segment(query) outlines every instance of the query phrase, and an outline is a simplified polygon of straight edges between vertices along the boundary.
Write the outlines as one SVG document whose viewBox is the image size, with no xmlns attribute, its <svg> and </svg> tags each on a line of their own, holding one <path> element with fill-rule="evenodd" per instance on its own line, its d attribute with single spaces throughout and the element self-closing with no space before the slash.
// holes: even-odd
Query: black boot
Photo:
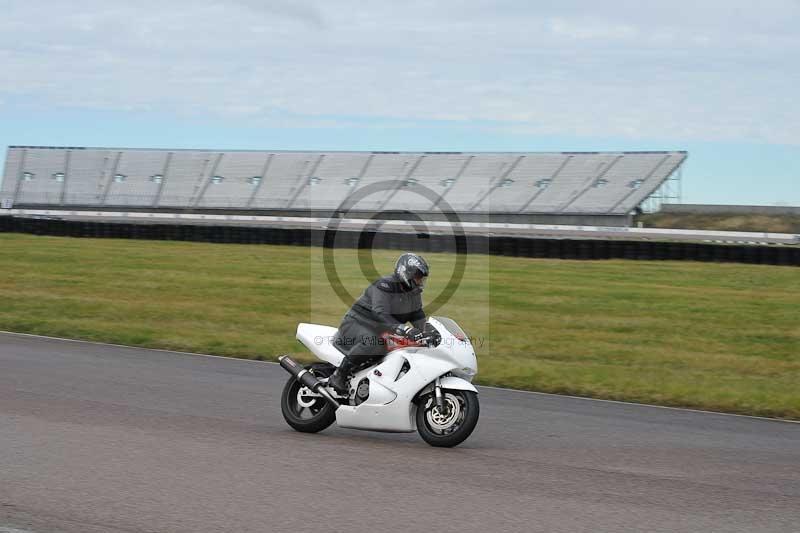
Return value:
<svg viewBox="0 0 800 533">
<path fill-rule="evenodd" d="M 356 366 L 346 356 L 342 361 L 340 365 L 330 377 L 328 383 L 339 395 L 349 396 L 348 381 L 349 372 Z"/>
</svg>

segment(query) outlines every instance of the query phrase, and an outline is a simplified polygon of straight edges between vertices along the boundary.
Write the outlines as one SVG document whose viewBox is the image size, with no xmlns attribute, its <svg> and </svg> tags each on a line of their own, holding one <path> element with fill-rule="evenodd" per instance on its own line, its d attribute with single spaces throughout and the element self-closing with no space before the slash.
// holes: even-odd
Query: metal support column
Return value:
<svg viewBox="0 0 800 533">
<path fill-rule="evenodd" d="M 395 188 L 381 203 L 378 208 L 379 211 L 384 210 L 383 209 L 393 197 L 397 194 L 399 190 L 407 185 L 408 181 L 414 173 L 426 156 L 422 155 L 416 160 L 409 170 L 401 180 L 398 180 L 398 184 Z"/>
<path fill-rule="evenodd" d="M 495 178 L 494 182 L 490 184 L 489 188 L 486 193 L 481 196 L 469 209 L 471 211 L 478 207 L 492 192 L 501 186 L 503 182 L 513 171 L 526 156 L 523 155 L 518 157 L 510 167 L 503 173 L 499 176 Z"/>
<path fill-rule="evenodd" d="M 70 170 L 72 150 L 67 150 L 65 154 L 64 173 L 61 189 L 59 197 L 59 203 L 61 206 L 65 206 L 65 201 L 68 181 L 69 181 Z"/>
<path fill-rule="evenodd" d="M 173 152 L 168 152 L 161 175 L 161 180 L 159 184 L 157 192 L 153 202 L 153 207 L 157 208 L 159 206 L 163 190 L 166 184 L 168 177 L 168 173 L 170 164 L 173 156 Z"/>
<path fill-rule="evenodd" d="M 372 162 L 375 157 L 375 153 L 371 153 L 368 157 L 359 173 L 356 177 L 356 182 L 355 187 L 358 187 L 358 185 L 365 175 Z M 350 193 L 348 193 L 342 201 L 343 203 L 347 197 Z M 338 213 L 339 208 L 342 204 L 336 208 Z M 350 206 L 352 208 L 356 206 Z"/>
<path fill-rule="evenodd" d="M 190 198 L 190 203 L 192 207 L 197 207 L 201 201 L 207 190 L 212 180 L 216 173 L 218 167 L 225 154 L 223 153 L 219 153 L 212 168 L 210 172 L 206 177 L 204 175 L 205 181 L 202 186 L 200 193 L 195 197 L 193 202 Z"/>
<path fill-rule="evenodd" d="M 13 200 L 13 205 L 18 204 L 20 192 L 21 194 L 24 172 L 25 165 L 27 154 L 27 150 L 23 149 L 21 154 L 20 161 L 17 172 L 17 181 L 15 185 L 15 190 Z"/>
<path fill-rule="evenodd" d="M 117 173 L 118 169 L 123 153 L 122 151 L 118 151 L 116 156 L 114 164 L 108 176 L 101 199 L 100 205 L 106 205 L 107 199 L 111 188 L 113 183 L 114 177 Z"/>
<path fill-rule="evenodd" d="M 271 164 L 274 154 L 268 154 L 267 158 L 265 162 L 260 175 L 260 179 L 259 183 L 255 186 L 253 191 L 250 196 L 246 204 L 246 208 L 250 208 L 263 184 L 265 180 Z"/>
<path fill-rule="evenodd" d="M 518 211 L 518 213 L 522 213 L 528 208 L 530 204 L 534 202 L 539 195 L 542 194 L 547 187 L 537 187 L 537 191 L 530 197 Z M 574 156 L 569 154 L 555 171 L 548 179 L 550 184 L 554 181 Z"/>
<path fill-rule="evenodd" d="M 292 208 L 291 207 L 299 196 L 302 191 L 308 186 L 311 179 L 315 174 L 318 168 L 325 157 L 325 154 L 321 154 L 317 159 L 314 164 L 310 172 L 306 175 L 303 183 L 298 186 L 296 192 L 292 196 L 288 202 L 286 206 L 287 209 Z"/>
<path fill-rule="evenodd" d="M 668 154 L 659 160 L 650 172 L 642 179 L 642 183 L 646 184 L 652 177 L 671 156 Z M 629 198 L 636 193 L 638 189 L 633 188 L 627 194 L 613 205 L 606 213 L 612 213 Z M 650 198 L 646 198 L 642 203 L 642 205 L 646 204 Z M 630 206 L 627 211 L 633 210 L 635 206 Z"/>
<path fill-rule="evenodd" d="M 430 209 L 433 210 L 437 208 L 439 204 L 443 201 L 445 197 L 448 193 L 457 183 L 475 156 L 473 155 L 467 158 L 459 170 L 453 178 L 453 180 L 449 186 L 445 188 L 445 189 L 436 201 L 432 205 Z"/>
<path fill-rule="evenodd" d="M 610 162 L 600 173 L 587 184 L 584 188 L 563 204 L 555 211 L 562 212 L 576 201 L 588 191 L 601 179 L 608 173 L 610 169 L 624 157 L 624 155 L 618 155 L 615 159 Z"/>
</svg>

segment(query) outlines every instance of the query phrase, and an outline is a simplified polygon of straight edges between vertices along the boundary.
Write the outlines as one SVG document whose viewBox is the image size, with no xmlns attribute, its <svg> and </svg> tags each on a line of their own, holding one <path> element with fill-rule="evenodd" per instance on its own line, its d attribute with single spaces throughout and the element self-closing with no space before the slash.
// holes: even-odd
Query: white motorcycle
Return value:
<svg viewBox="0 0 800 533">
<path fill-rule="evenodd" d="M 279 357 L 280 365 L 292 375 L 282 392 L 281 407 L 284 418 L 291 427 L 300 432 L 319 432 L 336 421 L 339 427 L 390 432 L 417 432 L 431 446 L 450 447 L 460 444 L 473 432 L 479 417 L 479 404 L 476 389 L 471 382 L 477 372 L 477 360 L 469 338 L 453 320 L 443 317 L 429 317 L 422 341 L 414 342 L 399 336 L 388 334 L 383 337 L 388 353 L 384 358 L 355 369 L 349 380 L 349 395 L 340 395 L 327 385 L 328 379 L 345 356 L 334 345 L 335 327 L 302 323 L 298 325 L 296 338 L 324 362 L 302 366 L 286 355 Z"/>
</svg>

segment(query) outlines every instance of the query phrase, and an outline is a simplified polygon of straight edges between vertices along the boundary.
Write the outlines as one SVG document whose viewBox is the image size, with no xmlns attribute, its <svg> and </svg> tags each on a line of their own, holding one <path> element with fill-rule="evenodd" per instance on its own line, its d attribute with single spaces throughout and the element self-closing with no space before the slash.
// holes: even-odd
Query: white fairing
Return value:
<svg viewBox="0 0 800 533">
<path fill-rule="evenodd" d="M 300 323 L 297 328 L 296 338 L 320 359 L 338 367 L 345 356 L 334 346 L 334 336 L 337 332 L 337 328 L 328 326 L 304 323 Z"/>
<path fill-rule="evenodd" d="M 474 392 L 478 392 L 474 385 L 471 382 L 459 377 L 451 376 L 447 376 L 440 379 L 440 385 L 443 389 L 456 390 L 466 390 Z M 432 382 L 426 388 L 421 391 L 421 394 L 425 394 L 429 392 L 433 391 L 434 385 Z"/>
<path fill-rule="evenodd" d="M 436 379 L 449 373 L 453 375 L 441 378 L 442 388 L 478 391 L 470 383 L 477 371 L 477 362 L 474 350 L 468 338 L 450 332 L 441 321 L 431 316 L 428 321 L 442 336 L 441 342 L 437 347 L 421 348 L 410 348 L 392 351 L 376 365 L 367 368 L 356 374 L 349 384 L 353 390 L 365 379 L 369 381 L 369 397 L 357 406 L 344 405 L 336 410 L 337 423 L 342 427 L 395 432 L 412 432 L 416 430 L 416 406 L 412 401 L 419 392 L 429 387 Z M 321 359 L 337 366 L 343 358 L 331 340 L 337 329 L 313 324 L 299 324 L 296 337 Z"/>
</svg>

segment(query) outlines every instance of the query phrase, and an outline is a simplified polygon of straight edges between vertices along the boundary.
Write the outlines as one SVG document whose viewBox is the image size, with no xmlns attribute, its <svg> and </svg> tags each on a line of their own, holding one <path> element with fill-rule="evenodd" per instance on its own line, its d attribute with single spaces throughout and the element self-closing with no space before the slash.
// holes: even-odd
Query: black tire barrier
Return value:
<svg viewBox="0 0 800 533">
<path fill-rule="evenodd" d="M 678 260 L 800 266 L 800 246 L 770 245 L 729 245 L 686 242 L 669 242 L 575 239 L 557 239 L 475 235 L 463 236 L 405 233 L 339 231 L 334 242 L 324 242 L 325 229 L 309 229 L 264 227 L 74 221 L 55 219 L 41 219 L 0 216 L 0 232 L 7 232 L 56 236 L 153 240 L 191 241 L 239 244 L 264 244 L 306 246 L 334 246 L 338 248 L 409 250 L 424 252 L 444 252 L 453 253 L 460 249 L 472 253 L 519 257 L 586 260 L 599 259 L 660 260 Z"/>
</svg>

